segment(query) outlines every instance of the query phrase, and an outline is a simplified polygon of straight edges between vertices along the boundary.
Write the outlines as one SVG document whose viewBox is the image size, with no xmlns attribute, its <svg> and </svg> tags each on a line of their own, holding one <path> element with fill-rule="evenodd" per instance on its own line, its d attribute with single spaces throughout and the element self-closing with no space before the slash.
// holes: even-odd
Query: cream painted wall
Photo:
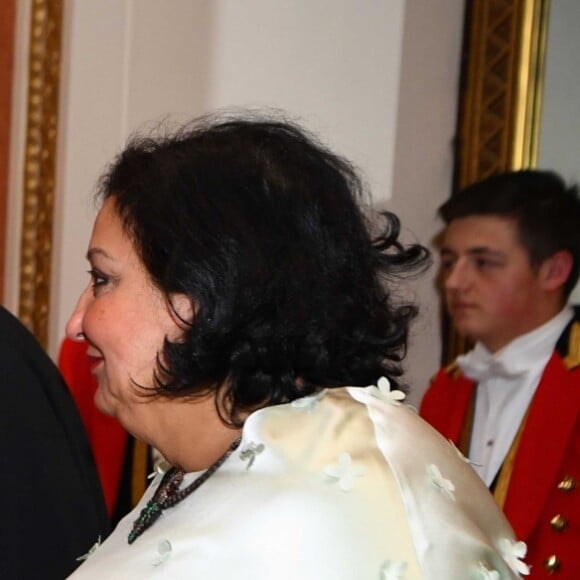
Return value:
<svg viewBox="0 0 580 580">
<path fill-rule="evenodd" d="M 580 62 L 578 58 L 580 47 L 580 37 L 577 33 L 580 22 L 580 3 L 576 0 L 560 0 L 551 3 L 547 41 L 546 69 L 543 94 L 541 122 L 539 137 L 539 167 L 554 170 L 561 174 L 568 183 L 580 184 L 580 157 L 579 153 L 580 127 Z M 576 286 L 570 298 L 571 303 L 580 304 L 580 281 Z"/>
<path fill-rule="evenodd" d="M 84 255 L 93 215 L 90 197 L 95 180 L 131 131 L 152 125 L 164 118 L 181 120 L 221 107 L 267 105 L 284 109 L 316 131 L 333 146 L 356 160 L 370 175 L 379 197 L 387 199 L 391 185 L 404 9 L 404 1 L 302 0 L 277 4 L 267 0 L 228 0 L 196 2 L 189 0 L 72 0 L 69 4 L 64 75 L 58 226 L 60 237 L 56 240 L 50 350 L 53 354 L 62 337 L 64 325 L 78 295 L 87 280 Z"/>
<path fill-rule="evenodd" d="M 578 55 L 580 48 L 580 37 L 577 32 L 580 25 L 580 3 L 576 0 L 559 0 L 551 3 L 547 41 L 546 67 L 543 94 L 539 141 L 539 167 L 557 170 L 568 181 L 576 183 L 580 182 L 580 157 L 579 153 L 580 127 L 580 62 Z"/>
<path fill-rule="evenodd" d="M 409 237 L 431 247 L 433 238 L 443 225 L 436 218 L 436 210 L 449 195 L 451 190 L 459 76 L 459 60 L 462 38 L 463 1 L 459 0 L 438 0 L 434 2 L 411 0 L 406 3 L 403 53 L 394 168 L 393 191 L 390 207 L 400 216 Z M 407 381 L 411 389 L 408 401 L 417 404 L 439 366 L 441 354 L 440 317 L 440 303 L 435 287 L 438 257 L 434 255 L 434 266 L 420 279 L 408 282 L 405 287 L 420 306 L 419 316 L 413 327 L 409 341 L 409 351 L 405 364 Z"/>
<path fill-rule="evenodd" d="M 91 197 L 97 177 L 133 130 L 150 127 L 161 119 L 182 120 L 222 106 L 280 107 L 320 135 L 330 145 L 355 161 L 364 172 L 374 192 L 374 202 L 379 208 L 391 203 L 420 242 L 427 243 L 435 231 L 434 208 L 448 193 L 451 168 L 450 141 L 454 126 L 463 0 L 299 0 L 280 2 L 265 0 L 68 0 L 66 7 L 56 226 L 49 351 L 54 357 L 63 334 L 64 324 L 87 280 L 84 256 L 95 211 Z M 412 289 L 427 306 L 409 356 L 410 377 L 421 386 L 438 365 L 438 328 L 436 298 L 428 278 Z"/>
</svg>

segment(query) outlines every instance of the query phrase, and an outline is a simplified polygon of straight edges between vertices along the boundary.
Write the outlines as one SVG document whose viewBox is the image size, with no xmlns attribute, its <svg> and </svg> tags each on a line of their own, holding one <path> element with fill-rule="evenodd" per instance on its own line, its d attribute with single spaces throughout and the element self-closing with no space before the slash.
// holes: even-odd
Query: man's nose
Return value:
<svg viewBox="0 0 580 580">
<path fill-rule="evenodd" d="M 454 264 L 449 267 L 445 274 L 444 281 L 444 285 L 447 290 L 460 290 L 466 288 L 469 284 L 470 277 L 468 265 L 463 260 L 457 260 Z"/>
</svg>

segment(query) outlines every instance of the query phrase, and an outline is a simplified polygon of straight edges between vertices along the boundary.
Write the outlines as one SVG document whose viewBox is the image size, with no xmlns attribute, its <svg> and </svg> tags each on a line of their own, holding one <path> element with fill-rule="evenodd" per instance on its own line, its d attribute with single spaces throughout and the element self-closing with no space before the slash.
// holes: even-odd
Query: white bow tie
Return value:
<svg viewBox="0 0 580 580">
<path fill-rule="evenodd" d="M 469 353 L 457 357 L 457 362 L 464 374 L 469 378 L 478 382 L 491 378 L 499 378 L 514 379 L 526 373 L 527 369 L 517 368 L 519 366 L 511 361 L 503 361 L 496 358 L 482 348 L 477 347 Z"/>
</svg>

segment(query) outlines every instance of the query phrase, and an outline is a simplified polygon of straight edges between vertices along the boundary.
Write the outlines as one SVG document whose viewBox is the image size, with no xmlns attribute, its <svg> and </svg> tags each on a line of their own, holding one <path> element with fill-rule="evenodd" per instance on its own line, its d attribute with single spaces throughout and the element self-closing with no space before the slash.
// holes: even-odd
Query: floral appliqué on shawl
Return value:
<svg viewBox="0 0 580 580">
<path fill-rule="evenodd" d="M 339 486 L 342 491 L 348 492 L 354 490 L 354 481 L 355 477 L 359 477 L 365 475 L 367 471 L 366 468 L 354 465 L 351 457 L 349 453 L 344 452 L 339 455 L 338 464 L 327 465 L 324 470 L 325 474 L 332 479 L 338 482 Z"/>
<path fill-rule="evenodd" d="M 380 580 L 404 580 L 407 567 L 407 563 L 402 561 L 395 561 L 387 560 L 382 564 L 380 571 Z"/>
<path fill-rule="evenodd" d="M 433 485 L 453 501 L 455 500 L 454 492 L 455 490 L 455 486 L 450 480 L 445 478 L 442 474 L 438 467 L 434 464 L 429 464 L 427 467 L 427 473 L 430 480 Z"/>
</svg>

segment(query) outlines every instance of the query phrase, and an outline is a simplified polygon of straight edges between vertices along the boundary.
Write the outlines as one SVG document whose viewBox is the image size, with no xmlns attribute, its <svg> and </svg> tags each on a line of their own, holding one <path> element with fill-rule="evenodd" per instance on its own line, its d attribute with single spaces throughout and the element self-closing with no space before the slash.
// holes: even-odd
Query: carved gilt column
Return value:
<svg viewBox="0 0 580 580">
<path fill-rule="evenodd" d="M 51 264 L 56 158 L 63 2 L 59 0 L 32 0 L 29 45 L 27 115 L 24 172 L 19 311 L 19 317 L 46 348 L 48 335 Z"/>
</svg>

